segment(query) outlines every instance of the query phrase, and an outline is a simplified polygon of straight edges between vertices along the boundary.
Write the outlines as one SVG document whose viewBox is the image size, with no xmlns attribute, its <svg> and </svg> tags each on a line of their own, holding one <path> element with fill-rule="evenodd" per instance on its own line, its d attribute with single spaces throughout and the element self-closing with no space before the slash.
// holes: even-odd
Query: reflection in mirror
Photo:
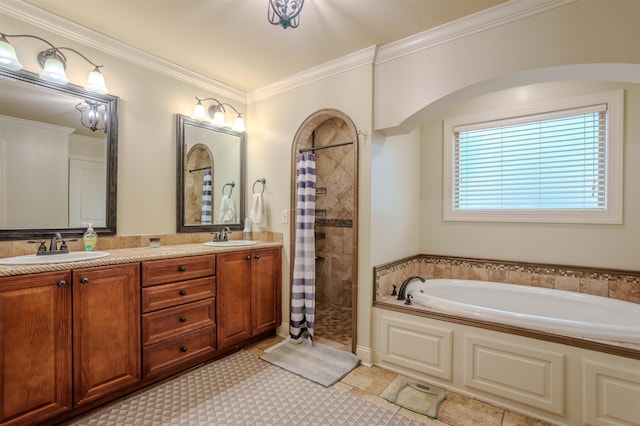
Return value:
<svg viewBox="0 0 640 426">
<path fill-rule="evenodd" d="M 26 71 L 9 71 L 0 69 L 0 239 L 48 238 L 54 232 L 60 232 L 67 236 L 81 236 L 89 222 L 100 235 L 116 234 L 116 221 L 117 97 L 95 94 L 71 84 L 61 85 L 46 82 L 33 73 Z M 91 116 L 91 108 L 101 113 L 97 116 Z"/>
<path fill-rule="evenodd" d="M 244 216 L 244 164 L 245 134 L 225 128 L 216 127 L 206 122 L 198 121 L 183 115 L 177 115 L 177 232 L 202 232 L 218 230 L 225 225 L 232 229 L 241 229 Z"/>
</svg>

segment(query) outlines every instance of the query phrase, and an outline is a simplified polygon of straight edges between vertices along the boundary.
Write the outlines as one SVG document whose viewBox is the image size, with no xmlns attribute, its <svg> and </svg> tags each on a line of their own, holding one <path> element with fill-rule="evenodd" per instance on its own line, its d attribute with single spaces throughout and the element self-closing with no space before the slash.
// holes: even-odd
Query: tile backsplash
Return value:
<svg viewBox="0 0 640 426">
<path fill-rule="evenodd" d="M 104 250 L 130 248 L 145 247 L 150 247 L 150 238 L 159 238 L 161 246 L 174 245 L 204 243 L 213 239 L 212 233 L 207 232 L 199 233 L 185 233 L 121 236 L 99 236 L 96 250 Z M 0 241 L 0 258 L 7 257 L 17 256 L 36 253 L 37 248 L 37 244 L 28 243 L 27 240 L 16 240 L 12 241 Z M 267 241 L 282 242 L 282 234 L 269 232 L 253 232 L 251 238 L 263 241 Z M 80 236 L 76 241 L 68 241 L 68 246 L 71 251 L 79 251 L 83 250 L 82 239 Z M 229 239 L 242 239 L 244 234 L 240 231 L 234 231 L 229 234 Z M 47 247 L 50 242 L 46 241 Z"/>
</svg>

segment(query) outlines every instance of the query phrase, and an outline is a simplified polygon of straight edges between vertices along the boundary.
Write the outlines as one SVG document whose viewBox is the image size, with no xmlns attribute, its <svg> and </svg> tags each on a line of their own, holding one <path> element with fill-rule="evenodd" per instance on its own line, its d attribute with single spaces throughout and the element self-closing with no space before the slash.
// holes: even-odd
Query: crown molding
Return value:
<svg viewBox="0 0 640 426">
<path fill-rule="evenodd" d="M 483 31 L 510 23 L 572 2 L 577 0 L 512 0 L 457 20 L 385 45 L 380 47 L 377 56 L 376 65 L 404 56 Z"/>
<path fill-rule="evenodd" d="M 250 103 L 258 101 L 288 90 L 320 80 L 328 77 L 366 65 L 373 65 L 378 47 L 374 45 L 361 50 L 295 74 L 274 83 L 252 91 L 247 94 L 247 102 Z"/>
<path fill-rule="evenodd" d="M 217 94 L 226 98 L 246 103 L 246 92 L 237 89 L 171 62 L 89 29 L 29 4 L 19 0 L 1 0 L 0 5 L 0 12 L 30 24 L 36 26 L 64 37 L 149 69 Z"/>
<path fill-rule="evenodd" d="M 374 46 L 368 48 L 296 74 L 248 93 L 247 102 L 251 103 L 300 86 L 373 62 L 375 65 L 401 57 L 476 33 L 512 22 L 576 1 L 577 0 L 512 0 L 480 12 L 386 45 L 378 47 Z"/>
</svg>

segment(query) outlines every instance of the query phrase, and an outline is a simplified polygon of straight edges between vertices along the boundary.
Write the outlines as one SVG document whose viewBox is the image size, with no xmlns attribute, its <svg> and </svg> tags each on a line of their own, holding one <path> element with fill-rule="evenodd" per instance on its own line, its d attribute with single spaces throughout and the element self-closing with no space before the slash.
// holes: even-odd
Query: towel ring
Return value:
<svg viewBox="0 0 640 426">
<path fill-rule="evenodd" d="M 256 184 L 261 183 L 262 185 L 262 191 L 259 193 L 263 194 L 264 192 L 266 182 L 266 178 L 262 178 L 255 181 L 253 185 L 253 189 L 252 190 L 254 194 L 256 193 L 255 188 Z"/>
<path fill-rule="evenodd" d="M 231 196 L 231 195 L 233 191 L 234 186 L 235 188 L 235 182 L 229 182 L 231 183 L 226 183 L 222 188 L 222 193 L 223 197 L 225 194 L 224 192 L 226 187 L 229 186 L 230 186 L 230 193 L 225 195 Z"/>
</svg>

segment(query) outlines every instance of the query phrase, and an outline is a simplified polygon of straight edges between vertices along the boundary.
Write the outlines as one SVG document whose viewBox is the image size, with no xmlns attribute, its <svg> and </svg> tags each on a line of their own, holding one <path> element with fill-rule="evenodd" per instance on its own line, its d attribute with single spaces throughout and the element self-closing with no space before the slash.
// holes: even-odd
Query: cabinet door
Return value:
<svg viewBox="0 0 640 426">
<path fill-rule="evenodd" d="M 73 333 L 74 367 L 73 371 L 75 404 L 79 406 L 89 403 L 107 394 L 134 384 L 141 379 L 140 305 L 139 264 L 128 264 L 73 270 Z"/>
<path fill-rule="evenodd" d="M 32 424 L 69 410 L 71 406 L 71 287 L 69 271 L 63 271 L 5 278 L 0 279 L 0 419 L 2 425 Z"/>
<path fill-rule="evenodd" d="M 261 249 L 252 251 L 252 287 L 251 291 L 252 297 L 252 328 L 253 336 L 270 330 L 280 325 L 281 319 L 281 252 L 278 247 L 277 249 Z"/>
<path fill-rule="evenodd" d="M 251 251 L 241 251 L 239 252 L 224 253 L 218 255 L 217 272 L 217 296 L 218 307 L 217 311 L 218 341 L 218 349 L 228 348 L 251 337 Z"/>
</svg>

